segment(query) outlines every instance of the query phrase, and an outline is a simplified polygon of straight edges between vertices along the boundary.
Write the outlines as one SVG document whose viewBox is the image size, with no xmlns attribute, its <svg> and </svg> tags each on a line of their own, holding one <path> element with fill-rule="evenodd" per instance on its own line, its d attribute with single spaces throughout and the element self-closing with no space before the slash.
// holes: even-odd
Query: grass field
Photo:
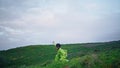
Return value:
<svg viewBox="0 0 120 68">
<path fill-rule="evenodd" d="M 22 47 L 11 49 L 3 51 L 0 51 L 0 68 L 120 68 L 120 41 L 114 41 L 112 42 L 96 43 L 91 43 L 75 44 L 63 44 L 62 48 L 68 50 L 68 56 L 69 62 L 67 63 L 56 63 L 54 62 L 54 58 L 56 54 L 56 50 L 54 46 L 50 45 L 40 46 L 42 45 L 33 45 Z"/>
</svg>

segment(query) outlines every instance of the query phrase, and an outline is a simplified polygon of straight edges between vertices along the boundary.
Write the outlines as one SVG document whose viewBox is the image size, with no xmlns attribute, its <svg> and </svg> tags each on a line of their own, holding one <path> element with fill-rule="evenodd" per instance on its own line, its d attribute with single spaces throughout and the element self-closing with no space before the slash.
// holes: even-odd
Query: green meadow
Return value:
<svg viewBox="0 0 120 68">
<path fill-rule="evenodd" d="M 0 68 L 120 68 L 120 41 L 114 41 L 110 42 L 94 43 L 92 43 L 70 44 L 62 44 L 62 48 L 68 50 L 68 58 L 69 62 L 67 63 L 54 62 L 54 59 L 57 52 L 56 51 L 55 46 L 51 45 L 31 45 L 23 47 L 20 47 L 12 49 L 1 51 L 0 52 Z"/>
</svg>

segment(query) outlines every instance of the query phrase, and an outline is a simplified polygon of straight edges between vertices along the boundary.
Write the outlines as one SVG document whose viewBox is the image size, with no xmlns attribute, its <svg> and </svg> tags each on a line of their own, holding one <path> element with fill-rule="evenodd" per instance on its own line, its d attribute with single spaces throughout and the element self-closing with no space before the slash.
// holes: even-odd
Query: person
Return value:
<svg viewBox="0 0 120 68">
<path fill-rule="evenodd" d="M 56 45 L 57 53 L 55 57 L 55 62 L 68 62 L 67 58 L 66 60 L 67 56 L 67 50 L 61 48 L 61 44 L 57 43 Z"/>
</svg>

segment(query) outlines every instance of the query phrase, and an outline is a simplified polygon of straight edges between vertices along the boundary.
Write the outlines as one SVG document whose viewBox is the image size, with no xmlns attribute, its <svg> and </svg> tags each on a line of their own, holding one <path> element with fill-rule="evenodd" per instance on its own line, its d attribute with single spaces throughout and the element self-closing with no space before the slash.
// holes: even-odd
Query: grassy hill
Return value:
<svg viewBox="0 0 120 68">
<path fill-rule="evenodd" d="M 68 56 L 69 62 L 67 63 L 56 63 L 54 62 L 54 58 L 56 54 L 56 50 L 54 46 L 50 45 L 41 46 L 39 45 L 33 45 L 22 47 L 11 49 L 4 51 L 0 51 L 0 68 L 120 68 L 120 41 L 111 41 L 113 42 L 96 43 L 91 43 L 75 44 L 63 44 L 62 48 L 68 50 Z"/>
</svg>

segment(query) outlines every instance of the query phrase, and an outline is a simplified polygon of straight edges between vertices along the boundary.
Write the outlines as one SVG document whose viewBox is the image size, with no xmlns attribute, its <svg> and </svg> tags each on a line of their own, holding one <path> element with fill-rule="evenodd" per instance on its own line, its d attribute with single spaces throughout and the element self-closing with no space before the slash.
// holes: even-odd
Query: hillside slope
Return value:
<svg viewBox="0 0 120 68">
<path fill-rule="evenodd" d="M 64 49 L 67 49 L 68 51 L 68 59 L 70 60 L 66 65 L 64 64 L 57 64 L 53 62 L 56 52 L 56 50 L 54 46 L 50 45 L 42 46 L 38 45 L 34 45 L 23 47 L 21 47 L 4 51 L 0 51 L 0 67 L 5 68 L 115 68 L 113 67 L 118 68 L 120 67 L 120 41 L 115 41 L 111 42 L 97 43 L 92 43 L 76 44 L 65 44 L 61 47 Z M 66 66 L 68 67 L 65 67 Z"/>
</svg>

